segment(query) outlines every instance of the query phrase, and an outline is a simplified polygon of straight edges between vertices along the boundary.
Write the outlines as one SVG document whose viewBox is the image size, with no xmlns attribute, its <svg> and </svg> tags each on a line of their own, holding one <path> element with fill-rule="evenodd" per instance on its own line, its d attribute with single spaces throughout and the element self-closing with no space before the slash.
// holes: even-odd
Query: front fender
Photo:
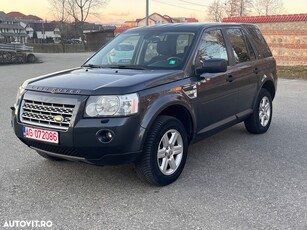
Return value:
<svg viewBox="0 0 307 230">
<path fill-rule="evenodd" d="M 192 125 L 194 127 L 196 127 L 196 114 L 195 116 L 196 111 L 194 110 L 196 102 L 195 99 L 191 99 L 182 91 L 176 91 L 172 89 L 166 89 L 162 91 L 156 92 L 154 90 L 146 95 L 142 95 L 141 105 L 141 116 L 140 120 L 141 122 L 141 126 L 145 129 L 147 134 L 149 129 L 157 117 L 164 111 L 172 106 L 180 106 L 180 108 L 184 108 L 188 113 L 191 119 Z M 194 131 L 193 134 L 194 137 Z"/>
</svg>

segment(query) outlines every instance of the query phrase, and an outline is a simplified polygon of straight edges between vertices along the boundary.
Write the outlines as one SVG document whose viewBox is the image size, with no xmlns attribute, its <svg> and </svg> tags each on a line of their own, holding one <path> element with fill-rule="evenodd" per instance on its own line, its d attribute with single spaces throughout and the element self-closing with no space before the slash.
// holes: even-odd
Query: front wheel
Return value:
<svg viewBox="0 0 307 230">
<path fill-rule="evenodd" d="M 272 105 L 272 99 L 270 93 L 265 89 L 261 89 L 261 90 L 257 99 L 254 110 L 253 114 L 248 118 L 245 121 L 245 126 L 247 130 L 251 133 L 260 134 L 264 133 L 269 129 L 272 117 L 273 108 Z"/>
<path fill-rule="evenodd" d="M 154 123 L 149 132 L 145 143 L 143 155 L 135 164 L 136 171 L 139 177 L 149 183 L 154 185 L 161 186 L 167 185 L 175 181 L 180 175 L 184 167 L 187 158 L 188 142 L 185 128 L 179 120 L 175 118 L 167 116 L 159 116 Z"/>
</svg>

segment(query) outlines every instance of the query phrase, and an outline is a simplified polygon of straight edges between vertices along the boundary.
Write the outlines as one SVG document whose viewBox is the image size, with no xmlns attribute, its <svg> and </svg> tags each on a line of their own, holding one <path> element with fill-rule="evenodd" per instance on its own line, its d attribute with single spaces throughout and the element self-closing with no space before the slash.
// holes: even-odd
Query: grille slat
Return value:
<svg viewBox="0 0 307 230">
<path fill-rule="evenodd" d="M 26 123 L 46 127 L 67 130 L 70 124 L 73 113 L 75 106 L 73 105 L 62 104 L 54 103 L 55 104 L 48 102 L 48 103 L 30 100 L 24 100 L 22 104 L 21 109 L 20 118 L 23 123 Z M 64 119 L 61 121 L 55 121 L 53 117 L 60 116 Z"/>
</svg>

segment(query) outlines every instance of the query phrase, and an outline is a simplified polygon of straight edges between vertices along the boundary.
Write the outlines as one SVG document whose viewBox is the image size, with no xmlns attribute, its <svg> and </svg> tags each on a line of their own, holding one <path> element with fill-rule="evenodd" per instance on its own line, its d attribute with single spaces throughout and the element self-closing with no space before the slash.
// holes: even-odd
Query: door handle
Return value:
<svg viewBox="0 0 307 230">
<path fill-rule="evenodd" d="M 235 79 L 236 78 L 231 75 L 229 75 L 226 79 L 227 82 L 233 82 Z"/>
<path fill-rule="evenodd" d="M 256 74 L 258 74 L 259 73 L 259 69 L 256 67 L 253 72 Z"/>
</svg>

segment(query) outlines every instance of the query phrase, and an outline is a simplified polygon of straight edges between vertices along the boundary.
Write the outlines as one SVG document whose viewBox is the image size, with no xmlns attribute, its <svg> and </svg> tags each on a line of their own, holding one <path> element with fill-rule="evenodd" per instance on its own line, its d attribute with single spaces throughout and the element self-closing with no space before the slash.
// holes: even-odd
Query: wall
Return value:
<svg viewBox="0 0 307 230">
<path fill-rule="evenodd" d="M 85 52 L 85 48 L 84 45 L 80 44 L 81 45 L 75 44 L 64 44 L 66 45 L 58 44 L 37 44 L 29 43 L 31 44 L 26 44 L 33 47 L 34 48 L 33 51 L 35 53 L 68 53 L 81 52 Z"/>
<path fill-rule="evenodd" d="M 302 65 L 307 66 L 307 14 L 291 14 L 289 15 L 280 15 L 258 16 L 252 16 L 234 17 L 224 18 L 223 21 L 226 22 L 251 23 L 258 25 L 263 34 L 267 41 L 279 66 L 285 66 Z"/>
<path fill-rule="evenodd" d="M 270 47 L 276 60 L 278 65 L 288 66 L 297 65 L 307 65 L 307 21 L 305 22 L 286 22 L 264 23 L 257 23 L 264 36 Z"/>
</svg>

